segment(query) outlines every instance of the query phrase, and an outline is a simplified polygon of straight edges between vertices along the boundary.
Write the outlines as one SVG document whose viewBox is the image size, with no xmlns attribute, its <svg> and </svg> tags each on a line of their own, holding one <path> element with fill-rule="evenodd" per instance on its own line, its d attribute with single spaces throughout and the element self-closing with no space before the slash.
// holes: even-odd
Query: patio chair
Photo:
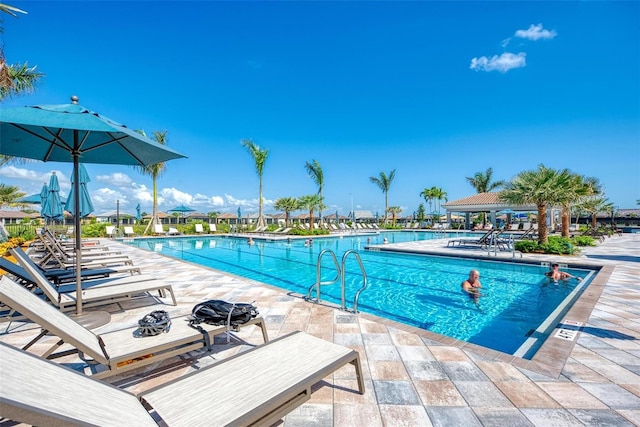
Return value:
<svg viewBox="0 0 640 427">
<path fill-rule="evenodd" d="M 216 224 L 212 223 L 210 223 L 209 226 L 209 232 L 212 233 L 216 233 L 217 231 L 217 229 Z"/>
<path fill-rule="evenodd" d="M 54 307 L 5 276 L 0 279 L 0 301 L 42 327 L 42 332 L 22 349 L 26 350 L 46 335 L 53 335 L 60 339 L 40 357 L 54 359 L 77 351 L 91 360 L 87 360 L 93 377 L 102 378 L 118 374 L 172 357 L 210 346 L 214 341 L 214 336 L 231 331 L 226 325 L 218 326 L 201 323 L 197 329 L 191 326 L 188 321 L 190 316 L 174 317 L 169 332 L 153 336 L 141 337 L 137 326 L 104 333 L 97 335 Z M 239 326 L 257 325 L 261 327 L 264 340 L 268 341 L 264 320 L 259 316 Z M 75 350 L 55 353 L 64 343 L 72 346 Z M 0 389 L 4 389 L 5 378 L 3 376 L 3 385 Z"/>
<path fill-rule="evenodd" d="M 197 223 L 196 225 L 195 223 L 195 233 L 201 234 L 204 233 L 203 225 L 201 223 Z"/>
<path fill-rule="evenodd" d="M 495 230 L 488 230 L 485 234 L 478 238 L 464 238 L 450 239 L 447 244 L 447 246 L 455 246 L 456 244 L 459 246 L 477 246 L 486 247 L 491 241 L 495 234 L 497 234 Z"/>
<path fill-rule="evenodd" d="M 83 306 L 88 307 L 108 304 L 131 299 L 135 295 L 158 291 L 161 297 L 165 297 L 165 291 L 170 293 L 173 305 L 178 305 L 175 296 L 172 286 L 147 275 L 138 275 L 140 276 L 122 278 L 117 281 L 93 282 L 94 286 L 84 289 L 82 293 Z M 74 309 L 77 302 L 74 288 L 72 292 L 59 292 L 56 288 L 32 263 L 24 262 L 24 258 L 14 249 L 9 250 L 29 275 L 34 284 L 43 292 L 49 301 L 61 310 L 66 311 Z"/>
<path fill-rule="evenodd" d="M 169 229 L 167 233 L 166 234 L 170 236 L 173 235 L 179 235 L 183 234 L 176 229 L 178 228 L 173 227 L 169 227 Z"/>
<path fill-rule="evenodd" d="M 154 224 L 153 229 L 153 234 L 156 235 L 164 235 L 166 234 L 162 225 L 163 224 Z"/>
<path fill-rule="evenodd" d="M 124 236 L 127 237 L 133 237 L 135 234 L 134 230 L 132 226 L 125 226 L 124 229 Z"/>
<path fill-rule="evenodd" d="M 118 236 L 119 234 L 119 230 L 114 226 L 106 226 L 105 231 L 107 237 L 113 238 Z"/>
<path fill-rule="evenodd" d="M 58 282 L 68 281 L 66 276 L 73 275 L 74 280 L 76 272 L 75 265 L 62 264 L 63 268 L 45 268 L 36 262 L 19 247 L 16 247 L 10 250 L 16 259 L 22 258 L 23 261 L 30 264 L 48 278 Z M 117 273 L 142 274 L 140 268 L 129 264 L 125 265 L 118 265 L 118 263 L 105 265 L 99 263 L 83 262 L 82 267 L 82 271 L 108 271 L 110 274 Z M 58 280 L 57 276 L 60 276 L 62 280 Z"/>
<path fill-rule="evenodd" d="M 9 420 L 38 425 L 126 425 L 143 426 L 160 424 L 168 426 L 187 425 L 229 426 L 272 425 L 311 397 L 312 386 L 347 364 L 354 365 L 360 394 L 365 393 L 359 354 L 355 351 L 300 332 L 295 332 L 156 387 L 137 396 L 101 381 L 97 381 L 65 367 L 37 357 L 5 344 L 0 344 L 0 373 L 6 386 L 0 388 L 1 413 Z"/>
<path fill-rule="evenodd" d="M 49 258 L 55 253 L 59 254 L 61 258 L 66 259 L 75 257 L 75 243 L 71 241 L 71 245 L 63 244 L 60 240 L 55 238 L 50 232 L 46 232 L 37 236 L 37 240 L 41 246 L 34 249 L 44 253 Z M 98 258 L 112 257 L 117 255 L 121 255 L 121 251 L 108 250 L 110 249 L 97 245 L 89 247 L 81 247 L 81 252 L 83 259 L 87 260 Z"/>
</svg>

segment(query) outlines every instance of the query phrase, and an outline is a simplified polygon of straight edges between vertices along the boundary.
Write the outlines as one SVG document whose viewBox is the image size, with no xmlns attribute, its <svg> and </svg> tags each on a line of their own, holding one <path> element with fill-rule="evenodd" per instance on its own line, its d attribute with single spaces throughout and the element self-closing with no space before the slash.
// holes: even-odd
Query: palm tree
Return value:
<svg viewBox="0 0 640 427">
<path fill-rule="evenodd" d="M 563 237 L 569 237 L 571 232 L 569 232 L 571 208 L 572 204 L 578 203 L 586 197 L 595 195 L 601 193 L 601 187 L 597 179 L 598 178 L 588 177 L 576 174 L 571 174 L 566 180 L 567 184 L 562 195 L 562 199 L 560 203 L 561 207 L 561 233 Z"/>
<path fill-rule="evenodd" d="M 433 211 L 432 205 L 434 197 L 433 190 L 434 187 L 431 188 L 425 188 L 420 194 L 421 197 L 423 197 L 430 207 L 430 215 Z"/>
<path fill-rule="evenodd" d="M 501 187 L 504 187 L 506 183 L 504 180 L 493 181 L 493 170 L 490 166 L 485 172 L 476 172 L 473 177 L 466 177 L 466 180 L 476 189 L 477 193 L 481 193 L 490 192 Z M 482 219 L 483 217 L 483 227 L 486 226 L 486 215 L 483 211 Z"/>
<path fill-rule="evenodd" d="M 30 93 L 34 92 L 37 81 L 45 75 L 36 71 L 36 66 L 29 67 L 27 63 L 21 64 L 7 65 L 4 53 L 4 46 L 0 43 L 0 102 L 19 94 L 24 93 Z M 26 14 L 27 12 L 9 5 L 0 3 L 0 11 L 16 17 L 18 13 Z M 0 166 L 12 163 L 23 163 L 28 160 L 10 156 L 0 155 Z M 3 27 L 0 25 L 0 33 L 3 33 Z"/>
<path fill-rule="evenodd" d="M 313 231 L 314 228 L 313 213 L 316 210 L 321 210 L 325 208 L 322 198 L 317 194 L 311 195 L 306 195 L 299 198 L 298 202 L 301 209 L 307 209 L 309 212 L 309 221 L 310 231 Z"/>
<path fill-rule="evenodd" d="M 0 183 L 0 207 L 7 206 L 11 207 L 24 205 L 16 201 L 25 196 L 25 193 L 20 192 L 18 187 L 14 186 L 11 186 Z"/>
<path fill-rule="evenodd" d="M 267 149 L 262 149 L 251 140 L 243 140 L 242 144 L 248 151 L 251 155 L 254 161 L 256 172 L 259 178 L 259 214 L 256 227 L 265 227 L 265 220 L 263 214 L 263 199 L 262 195 L 263 185 L 263 179 L 264 165 L 267 159 L 269 152 Z"/>
<path fill-rule="evenodd" d="M 311 163 L 306 161 L 305 167 L 306 171 L 316 184 L 318 188 L 318 194 L 322 199 L 323 197 L 324 177 L 322 168 L 317 160 L 313 159 Z M 322 210 L 319 213 L 319 220 L 322 221 Z"/>
<path fill-rule="evenodd" d="M 299 203 L 298 199 L 291 197 L 287 197 L 285 198 L 280 198 L 276 199 L 273 205 L 274 209 L 285 212 L 285 227 L 289 228 L 290 216 L 290 212 L 300 209 Z"/>
<path fill-rule="evenodd" d="M 390 206 L 388 209 L 389 213 L 391 213 L 392 217 L 392 225 L 395 226 L 396 222 L 396 215 L 400 214 L 402 212 L 402 208 L 397 206 Z"/>
<path fill-rule="evenodd" d="M 153 203 L 152 218 L 147 227 L 145 234 L 152 224 L 158 223 L 158 217 L 157 184 L 157 179 L 163 174 L 166 169 L 166 165 L 164 161 L 159 163 L 152 164 L 145 166 L 134 166 L 141 174 L 149 176 L 152 178 L 153 186 Z M 166 145 L 166 136 L 168 131 L 153 131 L 153 140 L 162 145 Z M 147 136 L 144 130 L 136 131 L 144 136 Z"/>
<path fill-rule="evenodd" d="M 512 204 L 536 204 L 538 215 L 537 219 L 538 223 L 538 244 L 546 244 L 548 240 L 548 232 L 546 222 L 546 213 L 547 207 L 559 204 L 564 199 L 562 194 L 570 179 L 570 174 L 565 170 L 559 172 L 553 169 L 548 168 L 543 165 L 539 165 L 538 169 L 521 172 L 512 181 L 505 184 L 503 189 L 499 194 L 499 199 L 504 202 Z"/>
<path fill-rule="evenodd" d="M 379 177 L 370 177 L 370 182 L 374 183 L 381 189 L 385 196 L 385 216 L 384 221 L 385 225 L 387 224 L 388 202 L 388 193 L 392 182 L 395 176 L 395 169 L 390 172 L 388 176 L 383 172 L 380 172 Z"/>
<path fill-rule="evenodd" d="M 434 199 L 437 200 L 437 210 L 438 214 L 440 214 L 441 202 L 443 199 L 446 203 L 447 199 L 447 193 L 441 188 L 433 187 L 432 190 Z"/>
<path fill-rule="evenodd" d="M 596 195 L 589 197 L 585 198 L 580 205 L 581 210 L 585 211 L 591 214 L 591 225 L 593 229 L 597 229 L 597 214 L 601 212 L 610 212 L 613 208 L 613 204 L 606 198 L 601 195 Z"/>
<path fill-rule="evenodd" d="M 485 172 L 476 172 L 473 177 L 466 177 L 466 180 L 475 188 L 478 193 L 490 192 L 501 187 L 504 187 L 506 183 L 505 180 L 493 181 L 493 171 L 490 166 Z"/>
</svg>

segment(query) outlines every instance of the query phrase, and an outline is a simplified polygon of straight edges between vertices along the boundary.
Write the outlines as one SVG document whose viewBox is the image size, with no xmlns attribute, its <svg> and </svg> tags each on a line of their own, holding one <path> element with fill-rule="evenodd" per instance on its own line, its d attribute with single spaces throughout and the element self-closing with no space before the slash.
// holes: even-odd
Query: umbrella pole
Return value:
<svg viewBox="0 0 640 427">
<path fill-rule="evenodd" d="M 74 173 L 74 180 L 73 184 L 74 188 L 74 230 L 75 234 L 76 262 L 76 315 L 82 315 L 82 279 L 81 274 L 82 270 L 81 251 L 81 238 L 80 215 L 79 211 L 80 207 L 79 160 L 78 156 L 75 152 L 73 155 Z M 77 146 L 78 135 L 78 131 L 74 129 L 74 145 Z"/>
</svg>

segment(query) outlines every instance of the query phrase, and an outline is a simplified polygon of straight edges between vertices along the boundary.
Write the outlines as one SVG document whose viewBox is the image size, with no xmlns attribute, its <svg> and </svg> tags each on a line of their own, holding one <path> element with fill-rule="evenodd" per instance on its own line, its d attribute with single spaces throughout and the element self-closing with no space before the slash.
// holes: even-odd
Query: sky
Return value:
<svg viewBox="0 0 640 427">
<path fill-rule="evenodd" d="M 450 202 L 476 193 L 466 178 L 493 167 L 495 180 L 508 180 L 541 164 L 600 179 L 609 201 L 619 208 L 635 208 L 640 197 L 640 2 L 496 2 L 383 2 L 245 2 L 183 1 L 179 2 L 17 1 L 7 2 L 29 13 L 18 17 L 2 16 L 4 52 L 8 64 L 27 62 L 45 74 L 34 93 L 5 100 L 0 107 L 69 103 L 70 95 L 77 95 L 82 105 L 133 129 L 166 130 L 168 145 L 189 158 L 169 161 L 157 184 L 161 212 L 183 203 L 200 212 L 236 212 L 240 206 L 243 216 L 258 211 L 259 183 L 254 161 L 240 141 L 250 139 L 269 152 L 263 175 L 264 212 L 272 214 L 275 199 L 317 193 L 317 186 L 305 171 L 305 163 L 317 159 L 324 173 L 326 213 L 348 214 L 352 209 L 383 213 L 386 198 L 370 178 L 397 171 L 388 194 L 389 206 L 401 206 L 403 216 L 412 214 L 424 200 L 419 194 L 426 188 L 441 187 Z M 134 214 L 137 203 L 145 213 L 152 211 L 152 180 L 132 167 L 88 164 L 89 187 L 96 214 L 117 209 Z M 28 195 L 37 193 L 55 170 L 64 196 L 69 192 L 72 164 L 31 162 L 0 167 L 0 182 L 17 186 Z"/>
</svg>

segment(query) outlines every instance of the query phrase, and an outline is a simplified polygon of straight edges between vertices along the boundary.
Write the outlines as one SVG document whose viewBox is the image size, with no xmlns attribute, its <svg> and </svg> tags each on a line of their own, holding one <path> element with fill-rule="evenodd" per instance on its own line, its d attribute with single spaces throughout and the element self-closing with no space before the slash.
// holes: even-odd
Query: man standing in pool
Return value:
<svg viewBox="0 0 640 427">
<path fill-rule="evenodd" d="M 560 280 L 566 280 L 574 278 L 581 282 L 582 278 L 574 276 L 566 272 L 559 271 L 559 266 L 557 263 L 553 263 L 549 272 L 545 273 L 545 277 L 546 276 L 556 282 Z"/>
<path fill-rule="evenodd" d="M 480 288 L 482 288 L 480 280 L 479 281 L 480 274 L 478 270 L 471 270 L 468 279 L 462 282 L 461 287 L 462 291 L 465 292 L 477 305 L 480 295 L 481 297 Z"/>
</svg>

